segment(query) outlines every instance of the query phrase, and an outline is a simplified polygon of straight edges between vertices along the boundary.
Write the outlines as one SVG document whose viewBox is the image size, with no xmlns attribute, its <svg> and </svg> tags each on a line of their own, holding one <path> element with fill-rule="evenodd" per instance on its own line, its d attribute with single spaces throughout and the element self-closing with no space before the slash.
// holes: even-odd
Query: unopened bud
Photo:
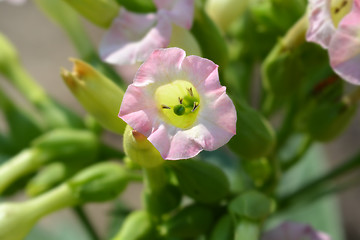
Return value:
<svg viewBox="0 0 360 240">
<path fill-rule="evenodd" d="M 166 163 L 173 171 L 177 178 L 180 188 L 184 194 L 189 196 L 195 200 L 199 202 L 206 203 L 213 203 L 219 201 L 227 196 L 229 192 L 229 182 L 226 176 L 223 171 L 219 168 L 215 166 L 205 162 L 188 159 L 189 160 L 174 161 L 170 161 Z M 218 189 L 215 192 L 214 189 Z"/>
<path fill-rule="evenodd" d="M 118 164 L 110 162 L 104 162 L 92 166 L 85 169 L 80 172 L 67 182 L 71 189 L 75 197 L 79 203 L 90 202 L 100 202 L 110 200 L 114 198 L 120 194 L 126 187 L 128 183 L 132 178 L 131 174 L 122 166 Z"/>
<path fill-rule="evenodd" d="M 93 23 L 101 27 L 105 28 L 109 27 L 113 20 L 117 15 L 119 11 L 119 7 L 114 0 L 75 0 L 77 1 L 69 0 L 64 0 L 80 14 Z"/>
<path fill-rule="evenodd" d="M 120 88 L 109 79 L 88 64 L 80 60 L 72 59 L 74 66 L 72 73 L 62 69 L 61 75 L 67 85 L 74 95 L 87 111 L 105 128 L 119 134 L 123 134 L 126 124 L 117 116 L 119 111 L 124 93 L 122 89 Z"/>
<path fill-rule="evenodd" d="M 139 165 L 146 168 L 151 168 L 155 167 L 164 163 L 165 161 L 161 156 L 159 152 L 147 139 L 144 135 L 134 130 L 128 125 L 125 130 L 123 142 L 124 150 L 127 156 L 133 161 Z"/>
<path fill-rule="evenodd" d="M 11 43 L 4 35 L 0 34 L 0 73 L 4 75 L 8 75 L 11 70 L 10 69 L 15 65 L 19 64 L 18 60 L 18 56 L 16 51 L 12 44 Z"/>
<path fill-rule="evenodd" d="M 261 158 L 269 154 L 272 150 L 275 144 L 275 135 L 274 131 L 269 123 L 260 113 L 244 104 L 235 103 L 237 111 L 237 129 L 243 129 L 237 133 L 229 142 L 228 146 L 236 153 L 241 157 L 248 159 L 256 159 Z"/>
</svg>

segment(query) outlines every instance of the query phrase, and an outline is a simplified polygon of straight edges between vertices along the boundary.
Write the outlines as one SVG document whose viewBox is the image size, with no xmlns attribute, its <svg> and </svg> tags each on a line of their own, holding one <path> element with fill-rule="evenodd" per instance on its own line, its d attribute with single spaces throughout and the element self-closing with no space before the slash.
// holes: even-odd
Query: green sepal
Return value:
<svg viewBox="0 0 360 240">
<path fill-rule="evenodd" d="M 171 168 L 175 175 L 178 181 L 179 186 L 181 190 L 184 194 L 189 196 L 195 200 L 202 203 L 214 203 L 220 201 L 228 195 L 230 186 L 229 185 L 229 181 L 227 177 L 223 171 L 219 168 L 211 164 L 205 162 L 188 159 L 189 160 L 173 161 L 169 161 L 165 163 Z"/>
</svg>

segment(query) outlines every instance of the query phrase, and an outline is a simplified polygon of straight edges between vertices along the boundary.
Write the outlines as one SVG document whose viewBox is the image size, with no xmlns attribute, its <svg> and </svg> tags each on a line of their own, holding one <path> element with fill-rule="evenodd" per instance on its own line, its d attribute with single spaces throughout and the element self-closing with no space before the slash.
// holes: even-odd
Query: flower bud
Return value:
<svg viewBox="0 0 360 240">
<path fill-rule="evenodd" d="M 226 31 L 229 27 L 236 19 L 240 17 L 240 16 L 247 8 L 249 0 L 240 0 L 242 1 L 236 0 L 208 0 L 206 3 L 206 10 L 209 15 L 214 22 L 224 31 Z"/>
<path fill-rule="evenodd" d="M 168 237 L 191 238 L 195 238 L 204 233 L 207 233 L 213 222 L 214 216 L 211 210 L 207 207 L 200 205 L 196 204 L 192 205 L 186 207 L 182 209 L 176 214 L 169 219 L 160 226 L 160 235 Z"/>
<path fill-rule="evenodd" d="M 145 211 L 141 210 L 143 211 L 135 211 L 128 215 L 123 224 L 120 230 L 117 234 L 113 239 L 114 240 L 139 240 L 156 239 L 156 234 L 155 229 L 152 225 L 151 218 L 149 214 Z"/>
<path fill-rule="evenodd" d="M 116 0 L 120 5 L 124 7 L 128 10 L 132 12 L 141 13 L 157 12 L 156 11 L 156 7 L 152 0 L 134 0 L 130 1 L 126 0 Z"/>
<path fill-rule="evenodd" d="M 222 217 L 218 221 L 212 231 L 210 236 L 209 240 L 233 240 L 234 238 L 234 225 L 233 220 L 230 215 L 231 214 L 227 214 Z"/>
<path fill-rule="evenodd" d="M 63 79 L 74 95 L 87 111 L 105 128 L 119 134 L 123 134 L 126 125 L 117 115 L 119 111 L 121 103 L 124 93 L 121 88 L 120 88 L 109 79 L 96 70 L 88 64 L 80 60 L 72 59 L 74 65 L 73 72 L 69 72 L 63 69 L 61 74 Z"/>
<path fill-rule="evenodd" d="M 229 182 L 226 176 L 223 171 L 219 168 L 215 166 L 205 162 L 188 159 L 189 160 L 174 161 L 170 161 L 166 163 L 172 170 L 177 178 L 181 191 L 195 200 L 199 202 L 206 203 L 213 203 L 217 202 L 226 197 L 229 192 Z"/>
<path fill-rule="evenodd" d="M 256 159 L 261 158 L 268 155 L 272 150 L 275 144 L 275 135 L 274 131 L 271 126 L 268 122 L 260 113 L 244 104 L 240 104 L 236 104 L 237 114 L 237 129 L 241 129 L 241 131 L 237 131 L 237 134 L 229 141 L 228 146 L 236 153 L 241 157 L 248 159 Z"/>
<path fill-rule="evenodd" d="M 245 192 L 240 195 L 231 201 L 228 206 L 229 212 L 236 216 L 238 218 L 242 218 L 244 217 L 256 221 L 262 220 L 269 215 L 275 210 L 275 205 L 274 201 L 265 195 L 257 191 L 252 190 Z"/>
<path fill-rule="evenodd" d="M 128 125 L 125 130 L 123 142 L 124 150 L 127 156 L 133 161 L 139 165 L 146 168 L 152 168 L 157 166 L 163 164 L 165 160 L 161 156 L 158 150 L 149 142 L 145 136 L 138 132 L 134 130 Z"/>
<path fill-rule="evenodd" d="M 179 189 L 175 186 L 171 184 L 167 184 L 157 191 L 153 191 L 145 190 L 144 193 L 144 200 L 147 211 L 151 214 L 155 215 L 160 216 L 171 211 L 178 207 L 181 201 L 181 193 Z"/>
<path fill-rule="evenodd" d="M 193 55 L 202 56 L 201 48 L 192 33 L 188 30 L 173 23 L 172 28 L 172 32 L 169 45 L 168 44 L 168 48 L 171 47 L 177 47 L 185 50 L 188 56 Z"/>
<path fill-rule="evenodd" d="M 117 15 L 119 11 L 119 7 L 114 0 L 100 0 L 102 1 L 94 0 L 79 0 L 75 1 L 71 0 L 64 0 L 80 14 L 93 23 L 99 26 L 104 28 L 108 28 L 114 19 Z"/>
<path fill-rule="evenodd" d="M 237 224 L 235 228 L 235 240 L 244 240 L 242 239 L 251 240 L 258 240 L 260 236 L 260 228 L 259 223 L 254 222 L 247 220 L 243 219 L 245 220 L 240 220 Z"/>
<path fill-rule="evenodd" d="M 78 203 L 93 202 L 98 202 L 107 201 L 112 199 L 119 195 L 126 187 L 128 183 L 132 177 L 125 169 L 125 168 L 118 164 L 110 162 L 102 162 L 104 163 L 99 163 L 85 169 L 76 175 L 66 183 L 70 187 L 72 192 Z"/>
<path fill-rule="evenodd" d="M 52 161 L 73 161 L 75 160 L 80 161 L 80 159 L 94 159 L 98 151 L 98 140 L 96 136 L 91 132 L 86 130 L 64 129 L 56 129 L 45 134 L 38 138 L 32 142 L 32 148 L 36 149 L 42 153 L 46 154 L 46 158 L 43 163 L 46 163 Z"/>
</svg>

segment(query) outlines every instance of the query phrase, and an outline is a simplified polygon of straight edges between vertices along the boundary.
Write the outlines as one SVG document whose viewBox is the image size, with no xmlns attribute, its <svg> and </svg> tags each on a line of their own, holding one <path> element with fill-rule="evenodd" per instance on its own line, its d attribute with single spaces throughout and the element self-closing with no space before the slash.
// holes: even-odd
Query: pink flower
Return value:
<svg viewBox="0 0 360 240">
<path fill-rule="evenodd" d="M 156 13 L 142 14 L 138 14 L 130 12 L 122 8 L 118 16 L 113 22 L 109 30 L 106 34 L 100 46 L 100 54 L 103 60 L 109 63 L 122 65 L 145 61 L 144 60 L 150 55 L 152 51 L 158 48 L 163 48 L 169 46 L 172 29 L 172 23 L 186 29 L 190 29 L 192 24 L 194 12 L 194 0 L 153 0 L 158 10 Z"/>
<path fill-rule="evenodd" d="M 306 240 L 331 240 L 331 239 L 327 234 L 317 231 L 314 230 L 311 226 L 303 224 L 290 222 L 285 222 L 276 228 L 270 231 L 265 233 L 261 239 L 262 240 Z"/>
<path fill-rule="evenodd" d="M 236 110 L 231 100 L 226 93 L 226 88 L 220 85 L 218 73 L 218 66 L 211 61 L 197 56 L 186 56 L 185 51 L 178 48 L 156 49 L 141 66 L 138 71 L 132 84 L 128 87 L 123 99 L 119 114 L 121 118 L 135 130 L 145 135 L 160 153 L 164 159 L 174 160 L 191 158 L 195 156 L 202 150 L 212 151 L 226 144 L 236 132 Z"/>
<path fill-rule="evenodd" d="M 336 1 L 333 7 L 331 4 L 334 1 L 328 0 L 309 0 L 310 16 L 309 28 L 307 34 L 307 40 L 313 42 L 320 44 L 323 48 L 328 49 L 330 59 L 330 63 L 335 72 L 345 80 L 353 84 L 360 85 L 360 4 L 360 0 L 350 0 Z"/>
</svg>

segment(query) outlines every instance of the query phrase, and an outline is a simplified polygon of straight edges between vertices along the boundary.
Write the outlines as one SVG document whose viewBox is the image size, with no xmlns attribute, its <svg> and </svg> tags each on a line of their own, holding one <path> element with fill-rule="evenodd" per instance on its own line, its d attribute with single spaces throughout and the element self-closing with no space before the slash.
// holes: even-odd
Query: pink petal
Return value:
<svg viewBox="0 0 360 240">
<path fill-rule="evenodd" d="M 221 87 L 219 80 L 218 70 L 218 66 L 210 60 L 196 56 L 190 56 L 186 57 L 182 64 L 181 69 L 186 73 L 188 77 L 197 89 L 199 91 L 203 93 L 218 89 Z"/>
<path fill-rule="evenodd" d="M 166 10 L 170 17 L 171 21 L 180 26 L 187 29 L 190 29 L 192 25 L 194 14 L 194 0 L 154 0 L 154 1 L 156 5 L 159 10 Z"/>
<path fill-rule="evenodd" d="M 165 83 L 168 83 L 173 80 L 177 80 L 180 73 L 180 67 L 186 55 L 185 51 L 181 49 L 177 48 L 169 48 L 165 49 L 158 49 L 153 51 L 153 52 L 147 60 L 147 61 L 142 64 L 137 73 L 134 80 L 134 84 L 137 86 L 147 85 L 151 83 L 156 87 Z"/>
<path fill-rule="evenodd" d="M 309 3 L 310 14 L 309 19 L 309 25 L 306 37 L 307 41 L 314 42 L 320 44 L 323 48 L 327 49 L 330 43 L 332 37 L 335 31 L 335 27 L 332 20 L 331 13 L 331 0 L 310 0 Z"/>
<path fill-rule="evenodd" d="M 353 84 L 360 85 L 360 0 L 356 0 L 350 13 L 344 17 L 340 23 L 338 28 L 330 43 L 329 49 L 329 53 L 331 65 L 336 73 L 340 76 L 345 80 Z"/>
<path fill-rule="evenodd" d="M 140 63 L 135 63 L 137 64 L 123 65 L 117 65 L 116 68 L 117 71 L 121 77 L 128 85 L 132 83 L 133 83 L 134 78 L 140 66 Z"/>
<path fill-rule="evenodd" d="M 126 11 L 125 9 L 121 9 L 118 17 L 113 21 L 112 25 L 100 44 L 100 55 L 104 61 L 114 64 L 132 64 L 143 61 L 149 56 L 154 49 L 165 47 L 169 44 L 171 33 L 171 24 L 166 14 L 162 13 L 154 14 L 137 14 Z"/>
<path fill-rule="evenodd" d="M 152 125 L 155 118 L 156 120 L 157 114 L 156 103 L 154 103 L 153 98 L 145 93 L 142 89 L 131 84 L 127 89 L 125 93 L 122 102 L 125 104 L 121 104 L 120 110 L 118 116 L 131 126 L 135 130 L 141 133 L 146 136 L 149 136 L 152 130 Z"/>
<path fill-rule="evenodd" d="M 315 231 L 311 226 L 303 224 L 290 222 L 287 222 L 282 224 L 276 228 L 270 231 L 265 233 L 261 240 L 298 240 L 302 239 L 315 240 L 331 240 L 331 239 L 328 235 L 321 232 Z"/>
</svg>

